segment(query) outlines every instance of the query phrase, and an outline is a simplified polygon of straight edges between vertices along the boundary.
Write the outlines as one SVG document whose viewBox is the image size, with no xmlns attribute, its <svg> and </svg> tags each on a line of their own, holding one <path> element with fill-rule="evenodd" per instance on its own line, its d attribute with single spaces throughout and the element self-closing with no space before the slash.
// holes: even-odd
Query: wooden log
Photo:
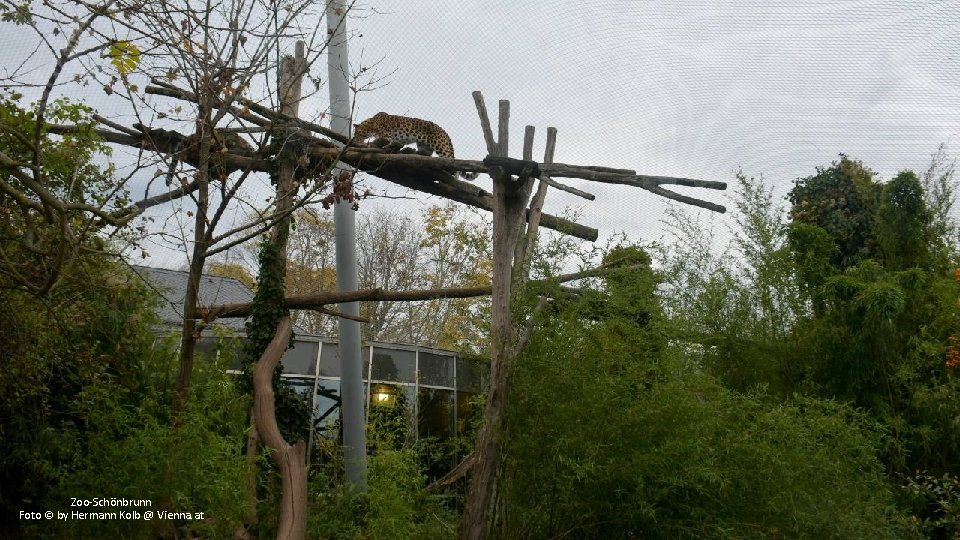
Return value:
<svg viewBox="0 0 960 540">
<path fill-rule="evenodd" d="M 314 294 L 285 297 L 284 306 L 288 310 L 303 309 L 316 309 L 323 306 L 345 302 L 364 301 L 421 301 L 444 298 L 468 298 L 488 295 L 492 292 L 490 286 L 423 289 L 401 291 L 391 291 L 378 288 L 366 289 L 348 292 L 319 292 Z M 245 317 L 250 314 L 251 303 L 242 303 L 213 305 L 200 308 L 198 316 L 204 320 L 211 321 L 217 318 Z M 601 276 L 610 271 L 622 269 L 615 261 L 591 269 L 557 276 L 553 278 L 533 281 L 532 284 L 543 285 L 552 282 L 564 283 L 581 279 Z"/>
</svg>

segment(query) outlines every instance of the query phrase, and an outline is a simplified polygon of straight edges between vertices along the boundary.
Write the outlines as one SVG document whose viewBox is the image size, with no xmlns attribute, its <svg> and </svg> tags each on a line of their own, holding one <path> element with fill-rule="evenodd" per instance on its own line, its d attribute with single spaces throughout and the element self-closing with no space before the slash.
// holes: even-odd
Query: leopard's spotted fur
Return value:
<svg viewBox="0 0 960 540">
<path fill-rule="evenodd" d="M 398 147 L 415 142 L 419 152 L 431 154 L 435 151 L 438 156 L 451 159 L 455 157 L 452 142 L 445 130 L 435 123 L 427 120 L 415 118 L 393 115 L 384 112 L 380 112 L 372 117 L 355 126 L 352 143 L 362 143 L 372 137 L 386 139 L 388 144 Z M 468 180 L 474 180 L 479 174 L 475 172 L 469 173 L 460 171 L 459 175 Z"/>
</svg>

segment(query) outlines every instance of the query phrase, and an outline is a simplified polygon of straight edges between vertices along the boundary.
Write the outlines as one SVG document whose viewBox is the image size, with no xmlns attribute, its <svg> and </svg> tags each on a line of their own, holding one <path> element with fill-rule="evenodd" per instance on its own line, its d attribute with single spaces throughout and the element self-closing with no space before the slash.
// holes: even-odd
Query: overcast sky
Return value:
<svg viewBox="0 0 960 540">
<path fill-rule="evenodd" d="M 494 118 L 499 98 L 511 100 L 511 155 L 519 157 L 524 125 L 537 126 L 536 158 L 540 160 L 547 126 L 558 127 L 557 162 L 635 169 L 640 173 L 732 182 L 738 167 L 750 176 L 763 176 L 782 198 L 796 178 L 812 174 L 842 153 L 861 160 L 887 180 L 905 167 L 923 171 L 940 142 L 955 156 L 960 132 L 960 2 L 882 1 L 727 2 L 679 1 L 432 1 L 408 0 L 365 4 L 361 16 L 348 21 L 349 30 L 358 32 L 350 44 L 353 67 L 375 63 L 387 86 L 358 96 L 356 122 L 381 111 L 430 119 L 449 131 L 459 158 L 483 159 L 485 151 L 471 92 L 480 89 Z M 664 200 L 640 189 L 569 182 L 598 196 L 590 202 L 553 191 L 547 197 L 547 212 L 558 213 L 566 206 L 582 210 L 581 223 L 599 228 L 603 236 L 623 230 L 636 239 L 658 239 L 663 233 Z M 24 51 L 11 42 L 18 36 L 5 25 L 0 27 L 0 65 L 18 64 Z M 175 253 L 158 252 L 149 263 L 158 266 L 181 266 Z M 689 194 L 731 206 L 724 194 L 707 190 L 685 190 Z M 326 80 L 325 63 L 317 63 L 315 73 Z M 439 201 L 426 199 L 424 203 L 403 206 L 410 209 Z M 393 185 L 390 193 L 402 196 L 406 191 Z M 478 181 L 489 187 L 489 177 Z"/>
<path fill-rule="evenodd" d="M 534 124 L 540 136 L 548 125 L 559 128 L 556 161 L 630 168 L 642 173 L 730 181 L 739 167 L 752 176 L 762 175 L 784 195 L 794 179 L 814 173 L 815 165 L 828 165 L 841 152 L 862 160 L 886 179 L 904 168 L 924 169 L 941 141 L 954 150 L 960 130 L 960 2 L 774 2 L 762 0 L 754 2 L 504 1 L 457 2 L 445 11 L 435 2 L 392 2 L 377 7 L 382 12 L 354 24 L 363 34 L 352 45 L 352 53 L 362 50 L 365 58 L 382 58 L 381 71 L 395 70 L 386 89 L 362 96 L 356 108 L 361 119 L 380 110 L 432 119 L 448 129 L 461 156 L 481 159 L 484 147 L 470 91 L 482 90 L 492 111 L 497 99 L 511 99 L 514 155 L 519 154 L 523 125 Z M 636 188 L 588 185 L 599 198 L 592 204 L 555 192 L 548 195 L 548 208 L 582 205 L 584 222 L 605 231 L 622 230 L 648 238 L 661 235 L 662 200 Z M 721 203 L 725 196 L 705 190 L 689 191 Z"/>
</svg>

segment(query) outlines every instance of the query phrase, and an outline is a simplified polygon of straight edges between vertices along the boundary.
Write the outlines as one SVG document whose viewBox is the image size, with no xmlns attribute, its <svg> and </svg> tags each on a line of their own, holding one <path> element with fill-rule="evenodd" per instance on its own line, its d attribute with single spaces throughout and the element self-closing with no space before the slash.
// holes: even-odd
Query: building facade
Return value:
<svg viewBox="0 0 960 540">
<path fill-rule="evenodd" d="M 374 407 L 404 407 L 409 415 L 411 430 L 415 437 L 449 437 L 465 432 L 472 414 L 473 403 L 482 390 L 485 373 L 483 364 L 462 358 L 455 352 L 409 345 L 373 342 L 362 345 L 362 369 L 367 411 Z M 295 326 L 294 345 L 282 356 L 282 377 L 301 393 L 314 410 L 316 431 L 320 435 L 333 435 L 339 417 L 340 367 L 337 339 L 308 334 Z M 188 272 L 137 266 L 132 268 L 157 291 L 162 301 L 158 312 L 164 329 L 178 328 L 182 323 L 182 308 Z M 240 340 L 244 339 L 244 319 L 227 319 L 205 330 L 197 345 L 197 354 L 215 357 L 227 350 L 239 351 Z M 251 302 L 254 293 L 236 279 L 204 274 L 198 298 L 201 305 Z M 238 373 L 239 364 L 234 363 L 228 371 Z"/>
</svg>

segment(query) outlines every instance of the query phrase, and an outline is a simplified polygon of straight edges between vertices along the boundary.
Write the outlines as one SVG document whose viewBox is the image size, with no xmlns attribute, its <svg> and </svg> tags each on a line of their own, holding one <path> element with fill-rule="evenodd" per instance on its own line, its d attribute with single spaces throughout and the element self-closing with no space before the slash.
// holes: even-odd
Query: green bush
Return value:
<svg viewBox="0 0 960 540">
<path fill-rule="evenodd" d="M 509 419 L 502 532 L 509 538 L 577 537 L 582 538 L 905 538 L 913 534 L 905 519 L 894 509 L 894 498 L 875 453 L 884 443 L 884 432 L 864 415 L 836 402 L 800 397 L 778 402 L 761 391 L 740 393 L 727 389 L 700 369 L 689 353 L 699 346 L 675 341 L 668 347 L 653 347 L 669 329 L 656 317 L 643 326 L 614 312 L 605 320 L 584 322 L 580 303 L 574 302 L 557 312 L 536 336 L 518 364 Z"/>
<path fill-rule="evenodd" d="M 74 494 L 100 494 L 111 497 L 151 500 L 154 512 L 161 508 L 163 501 L 169 500 L 169 510 L 176 512 L 204 512 L 205 519 L 176 521 L 172 525 L 215 537 L 229 537 L 242 522 L 245 462 L 239 442 L 246 426 L 249 398 L 240 394 L 235 387 L 235 378 L 225 373 L 226 357 L 220 362 L 204 359 L 195 364 L 190 401 L 178 427 L 166 421 L 176 369 L 175 357 L 162 347 L 152 358 L 143 374 L 144 384 L 156 390 L 137 404 L 118 399 L 112 388 L 94 386 L 81 392 L 79 401 L 90 428 L 78 442 L 85 450 L 72 465 L 62 469 L 57 492 L 61 501 Z M 120 535 L 126 538 L 154 538 L 158 529 L 158 522 L 127 520 L 70 522 L 63 525 L 61 535 L 78 538 Z"/>
<path fill-rule="evenodd" d="M 358 494 L 342 483 L 342 448 L 338 442 L 325 437 L 316 439 L 318 461 L 312 466 L 309 490 L 311 505 L 309 513 L 308 537 L 330 539 L 416 539 L 453 538 L 456 518 L 444 505 L 441 496 L 426 493 L 427 478 L 425 473 L 433 459 L 446 446 L 433 439 L 422 439 L 414 443 L 410 425 L 412 413 L 411 406 L 403 392 L 398 392 L 394 406 L 387 407 L 370 407 L 367 419 L 368 485 L 366 494 Z"/>
<path fill-rule="evenodd" d="M 324 475 L 318 475 L 312 479 L 310 487 L 311 506 L 309 515 L 308 538 L 389 540 L 398 539 L 428 539 L 454 538 L 456 518 L 442 505 L 439 496 L 427 494 L 425 490 L 425 478 L 420 469 L 417 453 L 411 449 L 399 450 L 383 448 L 368 458 L 368 489 L 366 494 L 360 495 L 343 486 L 330 486 Z"/>
</svg>

